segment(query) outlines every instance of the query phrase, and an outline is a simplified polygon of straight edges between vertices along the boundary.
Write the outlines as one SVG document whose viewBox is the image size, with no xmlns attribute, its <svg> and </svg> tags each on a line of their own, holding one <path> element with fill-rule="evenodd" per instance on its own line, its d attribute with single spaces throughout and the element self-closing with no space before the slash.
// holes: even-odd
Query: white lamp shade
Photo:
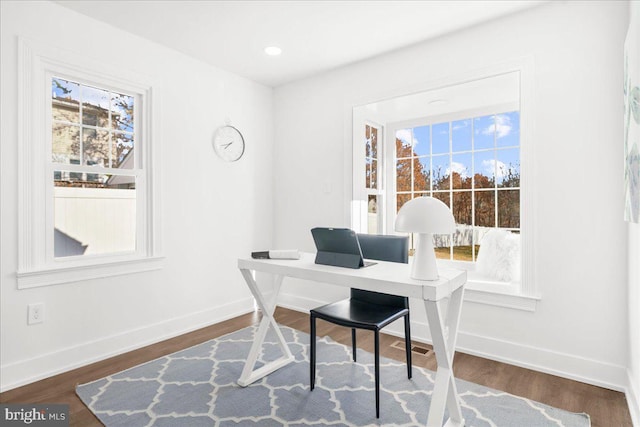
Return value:
<svg viewBox="0 0 640 427">
<path fill-rule="evenodd" d="M 441 201 L 432 197 L 419 197 L 406 202 L 401 208 L 397 215 L 395 223 L 395 230 L 401 232 L 443 234 L 448 234 L 454 232 L 455 228 L 455 220 L 452 213 L 447 205 Z"/>
</svg>

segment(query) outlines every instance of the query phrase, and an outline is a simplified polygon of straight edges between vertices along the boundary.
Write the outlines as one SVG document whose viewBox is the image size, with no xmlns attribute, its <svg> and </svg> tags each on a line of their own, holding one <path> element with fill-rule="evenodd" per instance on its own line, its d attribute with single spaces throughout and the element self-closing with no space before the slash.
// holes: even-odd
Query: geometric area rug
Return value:
<svg viewBox="0 0 640 427">
<path fill-rule="evenodd" d="M 106 427 L 165 426 L 169 427 L 196 426 L 373 426 L 377 425 L 408 426 L 425 425 L 434 383 L 435 372 L 414 366 L 412 380 L 407 379 L 405 363 L 381 357 L 381 376 L 380 419 L 375 418 L 373 355 L 358 349 L 357 362 L 352 362 L 349 348 L 326 337 L 318 340 L 316 389 L 309 391 L 308 334 L 286 327 L 280 327 L 296 360 L 247 387 L 239 387 L 236 382 L 240 375 L 257 327 L 255 325 L 77 387 L 76 393 Z M 590 420 L 587 414 L 575 414 L 536 402 L 461 380 L 456 380 L 466 426 L 491 427 L 507 426 L 528 427 L 549 426 L 572 427 L 589 427 Z M 258 364 L 280 357 L 274 333 L 270 330 Z"/>
</svg>

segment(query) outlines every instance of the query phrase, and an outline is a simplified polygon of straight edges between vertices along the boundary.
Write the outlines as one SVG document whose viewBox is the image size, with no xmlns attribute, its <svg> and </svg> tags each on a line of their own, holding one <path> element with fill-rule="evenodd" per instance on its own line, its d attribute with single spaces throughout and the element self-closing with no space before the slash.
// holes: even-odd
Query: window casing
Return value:
<svg viewBox="0 0 640 427">
<path fill-rule="evenodd" d="M 19 243 L 18 288 L 25 288 L 56 284 L 162 268 L 159 210 L 159 151 L 153 147 L 160 142 L 152 138 L 158 120 L 153 114 L 158 99 L 152 96 L 158 85 L 145 77 L 71 52 L 25 39 L 19 39 L 19 144 Z"/>
<path fill-rule="evenodd" d="M 479 251 L 475 244 L 462 245 L 456 238 L 462 231 L 460 226 L 454 235 L 441 237 L 440 241 L 441 261 L 468 271 L 468 281 L 465 299 L 480 303 L 530 311 L 534 311 L 540 297 L 534 277 L 535 227 L 531 202 L 535 189 L 535 183 L 529 179 L 533 161 L 532 137 L 533 59 L 528 57 L 481 70 L 477 70 L 425 85 L 424 92 L 411 92 L 393 97 L 386 93 L 376 101 L 354 107 L 349 118 L 353 124 L 353 137 L 349 144 L 353 146 L 352 179 L 353 191 L 350 201 L 351 227 L 360 232 L 367 232 L 365 221 L 360 220 L 364 207 L 363 180 L 358 178 L 364 163 L 362 143 L 365 123 L 371 119 L 383 124 L 384 138 L 378 141 L 378 150 L 384 153 L 378 163 L 384 166 L 378 181 L 385 184 L 383 193 L 384 207 L 382 233 L 393 234 L 395 217 L 399 206 L 411 196 L 430 195 L 443 199 L 448 206 L 454 205 L 454 217 L 461 222 L 507 229 L 519 239 L 521 256 L 519 281 L 511 282 L 497 281 L 480 276 L 474 265 Z M 476 88 L 486 80 L 505 82 L 514 78 L 506 76 L 515 76 L 515 83 L 511 85 L 514 100 L 507 102 L 508 97 L 502 97 L 503 101 L 486 106 L 469 109 L 470 102 L 461 104 L 464 108 L 456 109 L 446 106 L 449 112 L 439 116 L 425 115 L 418 119 L 404 120 L 398 105 L 415 105 L 417 99 L 433 99 L 449 88 L 464 97 L 463 88 Z M 501 144 L 506 141 L 498 137 L 498 127 L 494 122 L 493 146 L 475 147 L 466 150 L 454 149 L 453 132 L 454 123 L 470 119 L 468 129 L 481 127 L 483 118 L 517 111 L 518 144 Z M 402 153 L 402 147 L 396 147 L 396 133 L 426 126 L 432 138 L 436 124 L 448 128 L 450 151 L 433 151 L 433 145 L 422 146 L 430 151 Z M 491 156 L 494 165 L 511 163 L 515 170 L 496 170 L 486 186 L 472 176 L 474 155 L 481 164 L 483 155 Z M 436 176 L 439 164 L 441 172 L 446 170 L 440 161 L 445 157 L 450 168 L 453 162 L 465 164 L 460 159 L 466 157 L 468 163 L 466 181 L 461 176 Z M 417 178 L 410 173 L 408 184 L 396 180 L 397 167 L 410 169 L 428 164 L 429 173 Z M 498 215 L 498 203 L 510 205 L 514 208 L 510 215 Z M 492 213 L 483 211 L 486 205 L 479 205 L 485 198 L 491 198 Z M 473 242 L 479 242 L 484 230 L 477 229 Z M 467 246 L 467 262 L 461 255 L 461 246 Z M 483 223 L 487 217 L 493 217 L 493 224 Z M 460 202 L 466 194 L 470 200 L 465 204 Z M 513 161 L 514 156 L 520 158 L 520 164 Z M 412 113 L 403 117 L 421 117 Z M 455 211 L 455 205 L 466 209 Z M 513 126 L 516 118 L 511 116 Z"/>
</svg>

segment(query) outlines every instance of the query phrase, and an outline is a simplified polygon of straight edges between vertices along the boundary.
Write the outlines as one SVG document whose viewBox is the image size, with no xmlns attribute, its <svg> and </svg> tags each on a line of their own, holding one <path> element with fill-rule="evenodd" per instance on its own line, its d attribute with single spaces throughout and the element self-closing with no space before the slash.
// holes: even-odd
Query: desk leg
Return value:
<svg viewBox="0 0 640 427">
<path fill-rule="evenodd" d="M 453 374 L 453 361 L 463 298 L 464 288 L 462 287 L 453 292 L 443 320 L 442 313 L 441 301 L 424 301 L 438 367 L 429 412 L 427 426 L 442 426 L 445 405 L 449 412 L 449 417 L 444 426 L 464 426 L 464 420 L 462 416 L 457 390 Z"/>
<path fill-rule="evenodd" d="M 263 313 L 262 319 L 255 337 L 242 373 L 238 381 L 239 386 L 245 387 L 293 361 L 294 357 L 290 351 L 286 342 L 273 316 L 275 309 L 278 294 L 284 277 L 280 275 L 275 276 L 275 282 L 273 294 L 270 301 L 267 301 L 265 297 L 260 290 L 250 271 L 245 269 L 240 269 L 245 280 Z M 267 333 L 270 326 L 272 327 L 277 336 L 278 343 L 282 352 L 283 356 L 260 367 L 254 370 L 255 364 L 262 348 Z"/>
</svg>

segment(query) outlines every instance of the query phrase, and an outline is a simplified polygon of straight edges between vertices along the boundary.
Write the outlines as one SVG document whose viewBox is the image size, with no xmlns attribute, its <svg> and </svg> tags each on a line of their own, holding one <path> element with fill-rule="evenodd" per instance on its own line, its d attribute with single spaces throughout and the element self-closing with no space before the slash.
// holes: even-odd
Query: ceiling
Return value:
<svg viewBox="0 0 640 427">
<path fill-rule="evenodd" d="M 518 109 L 520 98 L 520 75 L 519 71 L 515 71 L 457 84 L 453 84 L 435 89 L 392 98 L 357 107 L 362 109 L 364 117 L 382 124 L 404 121 L 417 118 L 434 117 L 462 113 L 464 118 L 471 111 L 475 110 L 479 111 L 484 110 L 484 114 L 508 111 L 509 108 Z M 447 120 L 451 120 L 450 116 Z"/>
<path fill-rule="evenodd" d="M 506 0 L 342 1 L 320 1 L 306 0 L 290 1 L 136 0 L 57 0 L 56 2 L 78 12 L 171 48 L 210 64 L 263 84 L 274 87 L 309 76 L 375 56 L 502 16 L 539 5 L 546 0 Z M 264 47 L 278 45 L 283 51 L 280 56 L 272 57 L 264 54 Z"/>
</svg>

